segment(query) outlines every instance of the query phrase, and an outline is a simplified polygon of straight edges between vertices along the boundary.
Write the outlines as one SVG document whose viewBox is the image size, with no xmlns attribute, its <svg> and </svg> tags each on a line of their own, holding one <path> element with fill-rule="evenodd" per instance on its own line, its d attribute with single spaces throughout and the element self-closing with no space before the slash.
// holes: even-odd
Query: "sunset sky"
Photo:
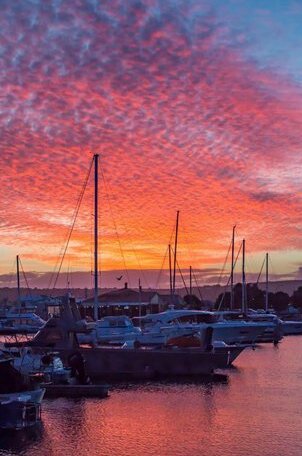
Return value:
<svg viewBox="0 0 302 456">
<path fill-rule="evenodd" d="M 153 286 L 162 280 L 154 270 L 167 269 L 166 249 L 173 233 L 176 211 L 180 209 L 179 265 L 185 269 L 191 265 L 199 272 L 201 284 L 217 282 L 229 247 L 233 224 L 237 225 L 236 250 L 245 236 L 247 249 L 247 272 L 252 276 L 258 273 L 266 251 L 270 252 L 272 277 L 277 278 L 302 278 L 302 2 L 298 0 L 48 0 L 1 0 L 0 5 L 0 128 L 0 224 L 0 286 L 7 284 L 15 268 L 15 255 L 20 255 L 31 285 L 36 285 L 35 279 L 53 271 L 65 242 L 79 195 L 94 153 L 100 153 L 100 266 L 103 271 L 136 271 L 132 283 L 140 276 L 144 286 Z M 61 271 L 85 271 L 88 278 L 92 267 L 92 212 L 93 183 L 90 179 Z"/>
</svg>

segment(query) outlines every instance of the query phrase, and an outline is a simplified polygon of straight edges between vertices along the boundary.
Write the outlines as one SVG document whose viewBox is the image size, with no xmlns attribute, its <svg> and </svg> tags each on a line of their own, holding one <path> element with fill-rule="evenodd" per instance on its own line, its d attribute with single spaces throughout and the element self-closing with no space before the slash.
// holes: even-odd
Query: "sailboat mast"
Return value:
<svg viewBox="0 0 302 456">
<path fill-rule="evenodd" d="M 231 284 L 230 309 L 233 310 L 234 306 L 234 254 L 235 236 L 235 230 L 236 226 L 237 225 L 233 226 L 232 236 L 232 240 L 231 259 Z"/>
<path fill-rule="evenodd" d="M 242 312 L 245 313 L 246 311 L 246 295 L 245 270 L 245 239 L 243 239 L 242 244 Z"/>
<path fill-rule="evenodd" d="M 265 311 L 268 312 L 268 253 L 266 253 L 266 282 L 265 299 Z"/>
<path fill-rule="evenodd" d="M 189 275 L 190 283 L 190 299 L 191 301 L 192 293 L 192 266 L 190 266 L 190 277 Z"/>
<path fill-rule="evenodd" d="M 175 240 L 174 253 L 174 260 L 173 279 L 173 297 L 174 299 L 175 292 L 175 288 L 176 272 L 177 256 L 177 252 L 178 234 L 179 216 L 179 211 L 177 211 L 176 224 Z"/>
<path fill-rule="evenodd" d="M 171 251 L 171 246 L 169 243 L 168 247 L 169 259 L 169 280 L 170 292 L 170 296 L 172 302 L 173 291 L 172 286 L 172 268 Z"/>
<path fill-rule="evenodd" d="M 98 163 L 99 155 L 95 153 L 94 158 L 94 320 L 96 321 L 98 318 Z"/>
<path fill-rule="evenodd" d="M 18 301 L 19 306 L 21 303 L 21 298 L 20 281 L 20 277 L 19 260 L 19 255 L 16 256 L 17 272 L 17 285 Z"/>
<path fill-rule="evenodd" d="M 139 292 L 139 326 L 141 329 L 141 309 L 142 301 L 141 294 L 142 290 L 140 277 L 138 282 Z"/>
</svg>

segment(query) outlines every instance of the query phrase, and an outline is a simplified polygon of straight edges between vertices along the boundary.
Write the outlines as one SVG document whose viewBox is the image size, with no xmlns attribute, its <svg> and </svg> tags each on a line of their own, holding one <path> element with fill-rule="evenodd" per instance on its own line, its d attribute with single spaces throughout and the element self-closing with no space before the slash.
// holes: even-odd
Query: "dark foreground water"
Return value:
<svg viewBox="0 0 302 456">
<path fill-rule="evenodd" d="M 65 456 L 99 455 L 106 456 L 150 455 L 169 456 L 185 455 L 228 456 L 302 456 L 302 336 L 288 337 L 276 348 L 270 345 L 264 346 L 255 351 L 249 350 L 242 353 L 236 362 L 236 368 L 228 370 L 229 380 L 227 384 L 203 384 L 194 381 L 139 384 L 112 388 L 110 398 L 101 400 L 46 400 L 43 404 L 43 425 L 40 430 L 0 437 L 0 455 L 27 455 L 42 456 L 46 455 Z"/>
</svg>

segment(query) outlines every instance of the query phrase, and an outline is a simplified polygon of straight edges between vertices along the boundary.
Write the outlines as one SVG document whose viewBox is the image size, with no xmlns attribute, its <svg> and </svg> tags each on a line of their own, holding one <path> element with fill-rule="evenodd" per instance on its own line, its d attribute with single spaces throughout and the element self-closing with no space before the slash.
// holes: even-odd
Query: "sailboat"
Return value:
<svg viewBox="0 0 302 456">
<path fill-rule="evenodd" d="M 253 321 L 264 322 L 275 324 L 280 338 L 284 335 L 302 334 L 302 321 L 289 320 L 285 320 L 281 319 L 274 313 L 269 311 L 269 301 L 268 297 L 269 281 L 269 255 L 270 254 L 266 253 L 265 258 L 266 279 L 265 284 L 265 311 L 252 311 L 250 310 L 248 314 L 250 319 Z M 269 328 L 264 332 L 262 337 L 262 341 L 271 341 L 272 335 L 276 335 L 276 330 Z M 275 336 L 273 341 L 277 340 Z"/>
<path fill-rule="evenodd" d="M 164 312 L 157 314 L 150 314 L 140 319 L 141 325 L 144 331 L 141 338 L 148 330 L 150 337 L 158 332 L 161 339 L 167 332 L 204 331 L 202 330 L 212 329 L 212 339 L 214 342 L 229 344 L 254 344 L 266 329 L 269 325 L 251 321 L 247 321 L 244 319 L 232 319 L 226 318 L 230 313 L 215 311 L 194 310 L 182 309 L 176 310 L 172 308 Z M 245 241 L 243 241 L 242 281 L 242 313 L 246 314 L 245 263 Z M 235 227 L 234 225 L 232 237 L 232 260 L 231 283 L 231 307 L 233 307 L 233 284 L 234 262 L 234 247 Z M 173 283 L 171 285 L 171 266 L 170 269 L 170 286 L 172 299 L 175 292 L 175 256 L 174 259 Z M 175 245 L 175 252 L 177 245 L 178 212 L 177 215 Z M 190 266 L 190 296 L 192 292 L 192 271 Z M 231 315 L 237 316 L 238 312 L 230 312 Z M 171 265 L 170 255 L 169 257 L 169 265 Z"/>
<path fill-rule="evenodd" d="M 236 320 L 240 319 L 256 326 L 261 330 L 255 341 L 260 343 L 267 342 L 277 344 L 282 339 L 283 335 L 282 321 L 278 317 L 278 316 L 268 311 L 268 254 L 266 254 L 266 280 L 265 303 L 265 311 L 258 311 L 248 308 L 246 283 L 245 266 L 245 239 L 243 239 L 242 244 L 242 289 L 241 312 L 235 310 L 219 312 L 226 320 Z M 234 242 L 234 231 L 233 236 L 232 242 Z"/>
<path fill-rule="evenodd" d="M 8 308 L 3 310 L 0 315 L 0 332 L 2 335 L 9 334 L 34 334 L 45 325 L 45 321 L 34 312 L 34 308 L 21 305 L 20 271 L 20 259 L 18 254 L 16 258 L 17 268 L 17 290 L 18 294 L 17 305 Z"/>
<path fill-rule="evenodd" d="M 213 349 L 212 340 L 212 329 L 201 330 L 200 346 L 187 348 L 174 346 L 147 347 L 137 344 L 131 347 L 127 346 L 122 347 L 102 346 L 81 346 L 78 341 L 77 334 L 82 333 L 87 334 L 87 325 L 81 318 L 74 300 L 67 298 L 63 304 L 60 317 L 53 317 L 48 320 L 45 325 L 27 345 L 31 346 L 37 353 L 49 349 L 57 351 L 65 362 L 76 354 L 80 355 L 85 361 L 86 374 L 92 379 L 97 378 L 118 377 L 151 378 L 163 375 L 210 375 L 219 367 L 225 367 L 229 365 L 230 359 L 235 359 L 243 349 L 242 347 L 224 345 L 217 350 Z M 98 320 L 98 279 L 99 275 L 98 266 L 98 169 L 99 155 L 95 153 L 93 157 L 94 169 L 94 320 Z"/>
</svg>

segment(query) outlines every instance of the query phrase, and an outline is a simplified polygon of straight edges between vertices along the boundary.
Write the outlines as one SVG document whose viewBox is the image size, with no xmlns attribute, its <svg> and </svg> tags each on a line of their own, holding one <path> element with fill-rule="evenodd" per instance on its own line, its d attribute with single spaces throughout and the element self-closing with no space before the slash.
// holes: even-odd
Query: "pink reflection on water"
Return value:
<svg viewBox="0 0 302 456">
<path fill-rule="evenodd" d="M 229 371 L 229 382 L 226 386 L 221 384 L 209 385 L 194 383 L 162 383 L 133 385 L 126 389 L 112 388 L 110 399 L 103 400 L 71 401 L 61 399 L 45 402 L 43 416 L 45 429 L 42 441 L 32 447 L 30 454 L 40 454 L 41 449 L 49 454 L 73 454 L 132 455 L 136 454 L 153 455 L 197 455 L 204 454 L 215 456 L 219 454 L 245 456 L 251 454 L 267 456 L 283 455 L 296 456 L 302 454 L 301 432 L 302 424 L 301 408 L 302 366 L 301 337 L 286 338 L 276 349 L 270 345 L 264 346 L 255 351 L 248 350 L 242 354 L 236 363 L 236 368 Z"/>
</svg>

